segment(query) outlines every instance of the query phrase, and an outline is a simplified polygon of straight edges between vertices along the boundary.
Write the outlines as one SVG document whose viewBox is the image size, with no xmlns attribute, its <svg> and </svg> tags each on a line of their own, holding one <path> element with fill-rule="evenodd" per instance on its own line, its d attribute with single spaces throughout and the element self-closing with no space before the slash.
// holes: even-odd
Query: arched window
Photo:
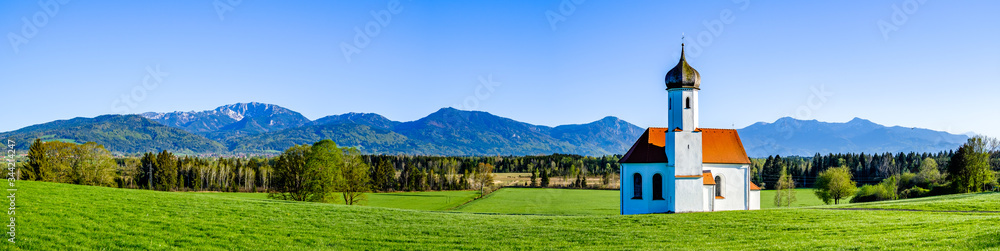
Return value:
<svg viewBox="0 0 1000 251">
<path fill-rule="evenodd" d="M 672 99 L 668 98 L 668 110 L 672 110 Z"/>
<path fill-rule="evenodd" d="M 715 189 L 715 196 L 718 197 L 722 197 L 723 195 L 722 191 L 723 189 L 723 184 L 721 176 L 716 176 L 715 179 L 715 184 L 716 182 Z"/>
<path fill-rule="evenodd" d="M 633 186 L 634 184 L 633 191 L 634 195 L 632 199 L 642 199 L 642 183 L 641 179 L 642 179 L 641 175 L 639 173 L 635 173 L 633 176 Z"/>
<path fill-rule="evenodd" d="M 685 108 L 687 109 L 691 108 L 691 104 L 690 97 L 689 97 L 685 99 Z"/>
<path fill-rule="evenodd" d="M 664 200 L 663 196 L 662 195 L 662 177 L 659 173 L 653 175 L 653 200 Z"/>
</svg>

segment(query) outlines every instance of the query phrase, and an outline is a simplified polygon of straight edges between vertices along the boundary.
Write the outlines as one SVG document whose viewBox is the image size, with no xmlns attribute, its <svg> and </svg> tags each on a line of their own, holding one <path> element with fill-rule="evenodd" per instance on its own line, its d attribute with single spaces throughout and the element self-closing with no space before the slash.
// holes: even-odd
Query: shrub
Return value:
<svg viewBox="0 0 1000 251">
<path fill-rule="evenodd" d="M 876 201 L 893 200 L 898 199 L 897 190 L 897 185 L 898 179 L 894 176 L 892 176 L 875 185 L 865 185 L 860 188 L 855 196 L 851 199 L 851 203 L 866 202 Z"/>
<path fill-rule="evenodd" d="M 850 202 L 853 203 L 865 202 L 878 201 L 877 194 L 881 193 L 883 189 L 877 185 L 864 185 L 859 188 L 857 192 Z"/>
<path fill-rule="evenodd" d="M 912 187 L 912 188 L 904 190 L 901 194 L 902 199 L 903 198 L 914 198 L 923 197 L 930 193 L 931 190 L 922 188 L 920 187 Z"/>
</svg>

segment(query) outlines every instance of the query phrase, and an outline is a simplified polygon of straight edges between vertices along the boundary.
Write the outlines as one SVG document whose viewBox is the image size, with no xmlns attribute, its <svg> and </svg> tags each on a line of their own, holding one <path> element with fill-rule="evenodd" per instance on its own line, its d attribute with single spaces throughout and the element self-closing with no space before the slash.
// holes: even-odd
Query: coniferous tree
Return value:
<svg viewBox="0 0 1000 251">
<path fill-rule="evenodd" d="M 150 152 L 146 152 L 143 156 L 140 161 L 139 170 L 138 174 L 139 178 L 137 181 L 139 186 L 148 189 L 155 189 L 155 181 L 157 166 L 158 164 L 156 159 L 156 155 Z"/>
<path fill-rule="evenodd" d="M 541 181 L 540 183 L 541 187 L 548 187 L 550 179 L 549 178 L 548 171 L 543 168 L 543 169 L 540 170 Z"/>
<path fill-rule="evenodd" d="M 381 191 L 390 191 L 394 190 L 395 184 L 395 170 L 392 165 L 388 160 L 383 160 L 378 163 L 374 169 L 372 179 L 374 185 L 374 189 Z"/>
<path fill-rule="evenodd" d="M 536 187 L 537 185 L 537 170 L 532 170 L 530 180 L 530 187 Z"/>
<path fill-rule="evenodd" d="M 156 160 L 157 164 L 154 172 L 154 176 L 158 178 L 153 181 L 159 183 L 153 183 L 157 186 L 157 190 L 168 191 L 175 189 L 177 178 L 177 161 L 173 154 L 165 150 L 156 156 Z"/>
<path fill-rule="evenodd" d="M 46 152 L 45 147 L 40 139 L 35 139 L 35 141 L 30 145 L 28 155 L 28 170 L 26 179 L 42 181 L 53 181 L 52 164 L 48 158 Z"/>
</svg>

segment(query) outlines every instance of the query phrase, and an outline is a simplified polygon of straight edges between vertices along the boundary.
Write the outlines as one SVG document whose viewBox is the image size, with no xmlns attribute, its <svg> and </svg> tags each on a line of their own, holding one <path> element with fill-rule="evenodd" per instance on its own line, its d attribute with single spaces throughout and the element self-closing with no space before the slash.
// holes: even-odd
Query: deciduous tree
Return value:
<svg viewBox="0 0 1000 251">
<path fill-rule="evenodd" d="M 852 180 L 852 176 L 849 169 L 845 166 L 834 168 L 830 168 L 821 172 L 817 177 L 814 193 L 825 203 L 830 205 L 831 201 L 835 204 L 839 204 L 840 200 L 855 194 L 857 187 L 856 183 Z"/>
<path fill-rule="evenodd" d="M 311 146 L 303 144 L 294 146 L 287 149 L 280 155 L 276 158 L 273 175 L 272 182 L 270 186 L 269 197 L 289 200 L 304 201 L 309 200 L 312 194 L 306 190 L 305 185 L 310 177 L 307 176 L 306 159 L 310 154 Z"/>
<path fill-rule="evenodd" d="M 983 190 L 987 184 L 995 181 L 994 175 L 990 168 L 990 155 L 989 150 L 991 142 L 996 140 L 983 136 L 976 136 L 969 139 L 952 157 L 948 165 L 948 177 L 956 192 L 962 193 L 973 192 L 979 192 Z"/>
<path fill-rule="evenodd" d="M 939 167 L 936 161 L 932 158 L 929 157 L 922 160 L 919 167 L 919 170 L 916 177 L 916 183 L 923 184 L 928 184 L 937 183 L 941 181 L 941 174 L 938 168 Z"/>
<path fill-rule="evenodd" d="M 104 147 L 93 142 L 88 142 L 84 144 L 73 146 L 73 162 L 71 174 L 71 178 L 75 184 L 98 186 L 111 186 L 115 185 L 115 168 L 117 165 L 113 160 L 110 153 Z"/>
<path fill-rule="evenodd" d="M 791 175 L 787 173 L 787 168 L 783 168 L 780 173 L 780 175 L 775 187 L 777 191 L 774 198 L 774 202 L 776 206 L 781 207 L 783 206 L 786 207 L 790 206 L 792 202 L 796 201 L 796 197 L 795 186 L 794 181 Z"/>
<path fill-rule="evenodd" d="M 370 178 L 368 175 L 369 169 L 369 165 L 363 161 L 357 149 L 353 148 L 344 148 L 343 163 L 341 166 L 341 176 L 337 185 L 337 190 L 342 193 L 346 205 L 354 205 L 367 199 L 365 193 L 370 191 Z"/>
<path fill-rule="evenodd" d="M 306 169 L 305 174 L 307 178 L 304 185 L 305 190 L 309 194 L 308 201 L 327 202 L 332 202 L 338 197 L 334 195 L 343 185 L 342 173 L 344 168 L 343 150 L 338 147 L 332 140 L 324 139 L 313 144 L 306 159 Z M 363 174 L 367 175 L 367 171 Z"/>
<path fill-rule="evenodd" d="M 477 166 L 476 174 L 474 179 L 478 184 L 481 190 L 481 195 L 485 195 L 492 184 L 494 179 L 493 173 L 494 165 L 487 163 L 482 163 L 480 162 Z"/>
</svg>

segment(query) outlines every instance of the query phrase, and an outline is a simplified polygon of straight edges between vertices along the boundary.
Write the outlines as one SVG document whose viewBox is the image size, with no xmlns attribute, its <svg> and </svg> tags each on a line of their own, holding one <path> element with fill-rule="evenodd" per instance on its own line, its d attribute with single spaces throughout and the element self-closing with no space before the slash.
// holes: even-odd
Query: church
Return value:
<svg viewBox="0 0 1000 251">
<path fill-rule="evenodd" d="M 679 63 L 665 75 L 665 80 L 668 102 L 668 126 L 648 128 L 621 159 L 621 173 L 620 206 L 622 215 L 633 214 L 699 212 L 730 210 L 756 210 L 760 208 L 760 188 L 750 181 L 750 162 L 737 131 L 732 129 L 699 128 L 698 95 L 700 88 L 700 74 L 685 61 L 683 45 Z"/>
</svg>

